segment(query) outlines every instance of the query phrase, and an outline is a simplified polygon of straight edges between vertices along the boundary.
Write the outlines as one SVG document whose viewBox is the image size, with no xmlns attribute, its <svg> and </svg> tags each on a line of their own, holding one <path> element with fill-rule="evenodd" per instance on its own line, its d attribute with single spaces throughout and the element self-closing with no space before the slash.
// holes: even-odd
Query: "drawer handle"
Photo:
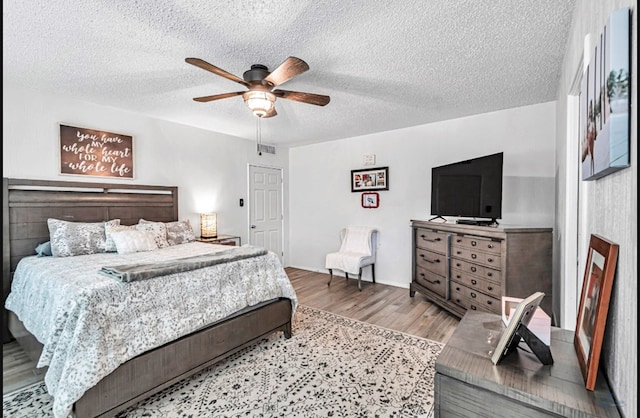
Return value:
<svg viewBox="0 0 640 418">
<path fill-rule="evenodd" d="M 456 278 L 460 279 L 462 277 L 460 275 L 456 275 Z"/>
<path fill-rule="evenodd" d="M 490 272 L 488 272 L 487 275 L 488 277 L 492 277 L 494 275 Z"/>
<path fill-rule="evenodd" d="M 487 261 L 490 262 L 490 263 L 494 261 L 492 258 L 488 258 Z"/>
<path fill-rule="evenodd" d="M 471 254 L 471 258 L 474 259 L 478 258 L 477 257 L 477 255 L 475 254 Z"/>
<path fill-rule="evenodd" d="M 459 255 L 462 253 L 459 251 L 457 251 L 456 254 Z"/>
<path fill-rule="evenodd" d="M 494 248 L 493 244 L 488 244 L 488 248 L 492 249 L 493 248 Z"/>
<path fill-rule="evenodd" d="M 477 268 L 473 266 L 469 269 L 473 272 L 476 272 L 477 270 Z"/>
<path fill-rule="evenodd" d="M 458 243 L 462 242 L 462 240 L 460 239 L 456 239 L 457 244 Z"/>
<path fill-rule="evenodd" d="M 461 264 L 460 263 L 456 263 L 457 268 L 458 267 L 461 267 Z"/>
<path fill-rule="evenodd" d="M 474 286 L 475 285 L 477 284 L 477 281 L 474 279 L 472 279 L 471 282 Z M 459 279 L 459 276 L 458 277 Z"/>
<path fill-rule="evenodd" d="M 477 242 L 475 241 L 471 241 L 471 245 L 474 246 L 478 245 L 477 244 Z"/>
<path fill-rule="evenodd" d="M 473 305 L 471 305 L 470 308 L 472 310 L 476 310 L 477 308 Z"/>
<path fill-rule="evenodd" d="M 492 286 L 488 286 L 488 290 L 491 291 L 493 290 L 493 287 Z"/>
<path fill-rule="evenodd" d="M 423 257 L 424 261 L 428 262 L 432 264 L 435 264 L 440 262 L 440 260 L 438 259 L 430 260 L 426 258 Z"/>
<path fill-rule="evenodd" d="M 493 304 L 492 303 L 492 301 L 488 300 L 487 303 L 489 305 Z"/>
<path fill-rule="evenodd" d="M 421 235 L 421 238 L 426 241 L 431 242 L 437 242 L 441 241 L 441 238 L 436 238 L 432 240 L 433 239 L 426 239 L 428 238 L 424 235 Z"/>
<path fill-rule="evenodd" d="M 459 303 L 461 302 L 460 299 L 456 299 L 456 302 Z"/>
<path fill-rule="evenodd" d="M 473 292 L 470 293 L 470 294 L 472 298 L 476 298 L 477 295 Z"/>
<path fill-rule="evenodd" d="M 460 288 L 458 287 L 455 288 L 457 289 L 455 290 L 460 291 Z"/>
</svg>

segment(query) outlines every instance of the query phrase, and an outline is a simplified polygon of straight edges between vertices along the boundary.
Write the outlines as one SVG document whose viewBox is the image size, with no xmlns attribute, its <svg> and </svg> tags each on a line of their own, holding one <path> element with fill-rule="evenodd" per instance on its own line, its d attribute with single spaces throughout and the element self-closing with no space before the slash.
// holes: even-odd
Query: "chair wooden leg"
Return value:
<svg viewBox="0 0 640 418">
<path fill-rule="evenodd" d="M 361 281 L 362 272 L 362 268 L 359 269 L 358 280 L 358 287 L 360 291 L 362 290 Z"/>
<path fill-rule="evenodd" d="M 371 265 L 372 267 L 372 280 L 375 285 L 375 263 Z"/>
<path fill-rule="evenodd" d="M 348 274 L 349 273 L 345 272 L 345 277 L 347 281 L 349 278 Z"/>
<path fill-rule="evenodd" d="M 327 286 L 329 286 L 332 280 L 333 276 L 333 274 L 332 269 L 329 269 L 330 277 L 330 278 L 327 284 L 329 285 Z"/>
</svg>

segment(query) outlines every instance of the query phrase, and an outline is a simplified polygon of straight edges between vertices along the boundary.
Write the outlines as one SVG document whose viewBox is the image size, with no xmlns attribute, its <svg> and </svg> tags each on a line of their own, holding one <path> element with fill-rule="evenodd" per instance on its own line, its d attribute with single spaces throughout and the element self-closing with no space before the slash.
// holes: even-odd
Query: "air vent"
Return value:
<svg viewBox="0 0 640 418">
<path fill-rule="evenodd" d="M 275 156 L 275 146 L 260 144 L 259 145 L 258 143 L 257 148 L 258 153 L 263 153 L 274 154 Z"/>
</svg>

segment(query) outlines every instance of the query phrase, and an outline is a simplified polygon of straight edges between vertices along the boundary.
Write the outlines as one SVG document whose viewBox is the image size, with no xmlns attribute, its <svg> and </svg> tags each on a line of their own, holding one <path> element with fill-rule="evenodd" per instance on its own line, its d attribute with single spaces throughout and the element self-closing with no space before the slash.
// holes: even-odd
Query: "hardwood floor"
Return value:
<svg viewBox="0 0 640 418">
<path fill-rule="evenodd" d="M 300 304 L 334 313 L 343 316 L 413 335 L 444 343 L 448 341 L 459 322 L 457 318 L 430 302 L 422 295 L 417 292 L 414 298 L 409 297 L 409 290 L 392 286 L 362 282 L 362 291 L 358 290 L 356 279 L 347 279 L 335 275 L 331 284 L 327 286 L 329 275 L 295 268 L 286 268 L 287 273 L 296 292 Z M 15 341 L 3 345 L 3 394 L 42 380 L 44 375 L 27 356 Z"/>
</svg>

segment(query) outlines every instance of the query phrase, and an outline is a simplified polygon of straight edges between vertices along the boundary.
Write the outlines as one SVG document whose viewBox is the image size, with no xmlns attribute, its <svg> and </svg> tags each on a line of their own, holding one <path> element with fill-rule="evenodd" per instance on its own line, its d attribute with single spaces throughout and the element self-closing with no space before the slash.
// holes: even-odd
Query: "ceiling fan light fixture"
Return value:
<svg viewBox="0 0 640 418">
<path fill-rule="evenodd" d="M 243 97 L 246 104 L 253 113 L 256 116 L 260 118 L 264 117 L 272 111 L 276 99 L 275 95 L 267 91 L 250 91 L 243 94 Z"/>
</svg>

